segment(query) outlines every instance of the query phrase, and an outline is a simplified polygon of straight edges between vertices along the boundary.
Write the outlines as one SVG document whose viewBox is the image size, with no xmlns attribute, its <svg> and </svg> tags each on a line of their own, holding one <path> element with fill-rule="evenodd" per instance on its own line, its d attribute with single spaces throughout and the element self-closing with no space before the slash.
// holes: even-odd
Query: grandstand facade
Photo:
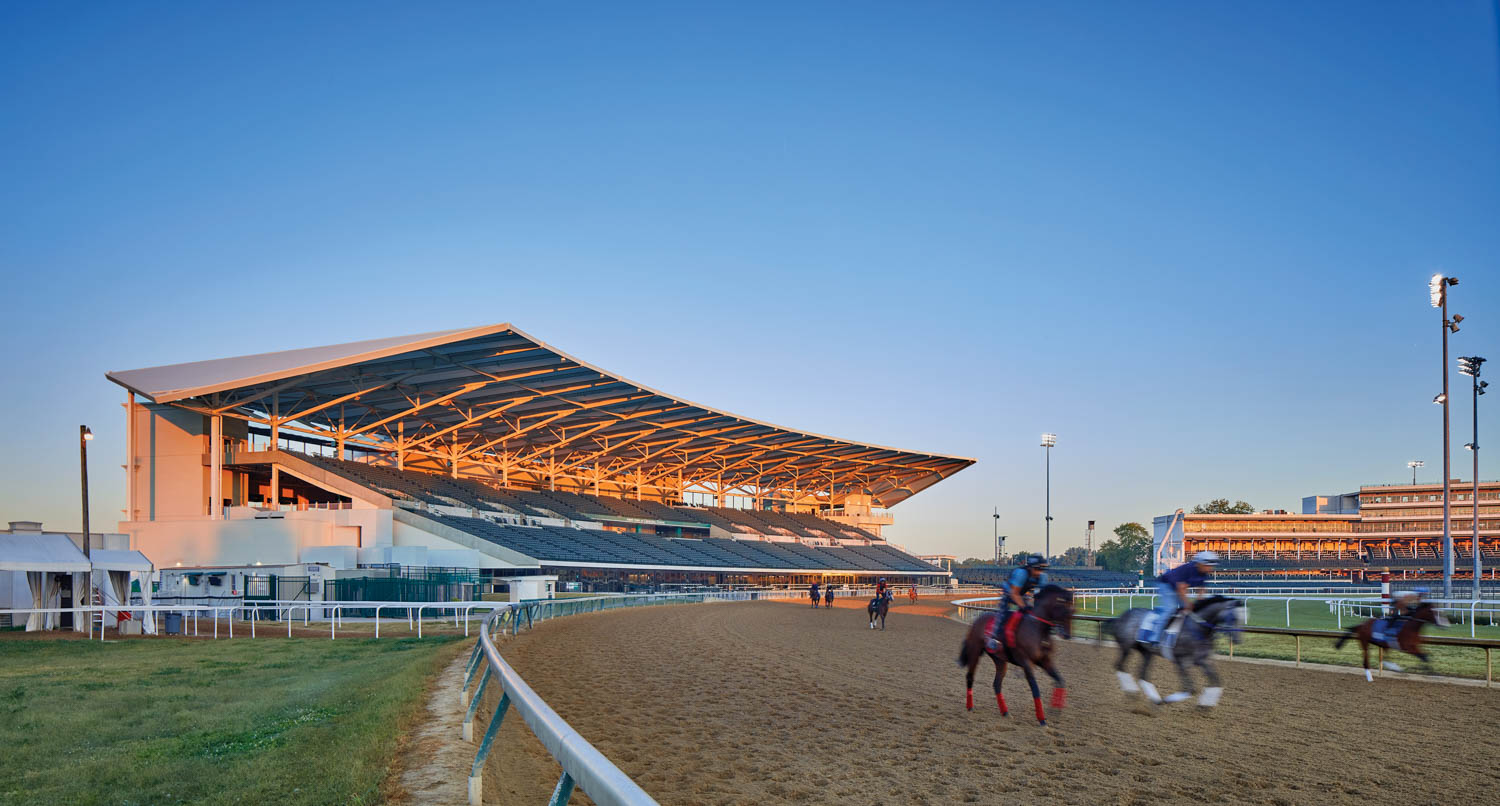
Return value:
<svg viewBox="0 0 1500 806">
<path fill-rule="evenodd" d="M 858 580 L 879 575 L 913 583 L 946 580 L 948 573 L 891 545 L 879 534 L 892 506 L 973 463 L 972 459 L 894 449 L 786 429 L 692 403 L 604 372 L 505 324 L 112 373 L 106 377 L 127 389 L 127 514 L 120 528 L 161 567 L 214 567 L 319 563 L 335 569 L 387 565 L 477 569 L 496 578 L 548 575 L 602 589 L 661 584 L 752 584 Z"/>
<path fill-rule="evenodd" d="M 1443 505 L 1442 484 L 1362 485 L 1357 494 L 1344 495 L 1337 514 L 1326 511 L 1300 514 L 1272 512 L 1244 515 L 1206 515 L 1178 512 L 1154 518 L 1154 563 L 1157 573 L 1202 549 L 1214 550 L 1224 557 L 1220 574 L 1247 574 L 1293 578 L 1331 577 L 1357 580 L 1386 569 L 1408 578 L 1440 577 L 1443 565 L 1442 526 Z M 1500 482 L 1481 482 L 1478 501 L 1474 501 L 1473 482 L 1450 482 L 1450 527 L 1455 549 L 1455 578 L 1472 578 L 1473 551 L 1480 551 L 1486 578 L 1500 578 Z M 1479 505 L 1478 533 L 1474 528 L 1474 505 Z"/>
</svg>

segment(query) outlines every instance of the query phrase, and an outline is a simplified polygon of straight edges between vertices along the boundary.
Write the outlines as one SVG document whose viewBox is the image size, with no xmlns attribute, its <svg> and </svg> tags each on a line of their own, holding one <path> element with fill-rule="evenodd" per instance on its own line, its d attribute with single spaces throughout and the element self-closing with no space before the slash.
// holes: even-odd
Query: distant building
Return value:
<svg viewBox="0 0 1500 806">
<path fill-rule="evenodd" d="M 1302 514 L 1357 514 L 1359 510 L 1359 492 L 1352 492 L 1347 494 L 1307 496 L 1302 499 Z"/>
<path fill-rule="evenodd" d="M 1302 515 L 1270 510 L 1248 515 L 1194 515 L 1181 510 L 1153 519 L 1153 570 L 1158 574 L 1203 550 L 1212 550 L 1223 556 L 1220 575 L 1241 574 L 1294 577 L 1363 577 L 1368 572 L 1387 568 L 1404 577 L 1432 577 L 1442 572 L 1442 484 L 1362 485 L 1357 493 L 1304 497 Z M 1455 577 L 1472 577 L 1472 563 L 1477 541 L 1485 578 L 1500 578 L 1500 481 L 1480 482 L 1478 540 L 1474 537 L 1473 482 L 1451 482 L 1450 518 L 1455 552 Z"/>
</svg>

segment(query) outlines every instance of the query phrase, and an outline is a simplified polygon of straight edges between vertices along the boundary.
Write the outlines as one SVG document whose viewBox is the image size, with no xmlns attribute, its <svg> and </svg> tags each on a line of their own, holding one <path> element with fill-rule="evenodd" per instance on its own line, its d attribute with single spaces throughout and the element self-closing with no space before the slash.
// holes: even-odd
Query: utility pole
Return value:
<svg viewBox="0 0 1500 806">
<path fill-rule="evenodd" d="M 1446 300 L 1447 287 L 1458 284 L 1458 278 L 1435 274 L 1429 279 L 1430 301 L 1433 307 L 1440 309 L 1442 325 L 1442 391 L 1433 401 L 1442 405 L 1443 421 L 1443 571 L 1443 598 L 1452 598 L 1452 578 L 1454 570 L 1454 550 L 1451 531 L 1451 462 L 1448 367 L 1448 339 L 1450 332 L 1457 332 L 1459 323 L 1463 321 L 1463 316 L 1455 314 L 1450 321 L 1447 313 Z"/>
</svg>

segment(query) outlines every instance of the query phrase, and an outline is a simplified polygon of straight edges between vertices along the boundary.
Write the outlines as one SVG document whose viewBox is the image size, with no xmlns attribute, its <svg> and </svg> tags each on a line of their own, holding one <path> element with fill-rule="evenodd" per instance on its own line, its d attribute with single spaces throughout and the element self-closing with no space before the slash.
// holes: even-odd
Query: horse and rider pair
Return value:
<svg viewBox="0 0 1500 806">
<path fill-rule="evenodd" d="M 1039 724 L 1046 726 L 1046 719 L 1034 670 L 1039 667 L 1054 680 L 1051 706 L 1056 710 L 1066 706 L 1066 687 L 1053 662 L 1053 630 L 1066 639 L 1071 636 L 1073 593 L 1062 587 L 1048 583 L 1045 572 L 1047 565 L 1042 557 L 1031 557 L 1025 566 L 1016 569 L 1008 579 L 1002 605 L 995 613 L 976 620 L 967 634 L 958 659 L 959 665 L 966 668 L 966 709 L 973 710 L 973 680 L 979 660 L 988 654 L 996 668 L 993 686 L 997 703 L 1002 715 L 1008 715 L 1008 707 L 1000 688 L 1008 665 L 1013 664 L 1021 668 L 1030 687 Z"/>
<path fill-rule="evenodd" d="M 874 596 L 867 606 L 867 613 L 870 619 L 870 628 L 875 629 L 877 620 L 882 631 L 885 627 L 885 622 L 893 597 L 893 593 L 884 577 L 878 580 Z"/>
</svg>

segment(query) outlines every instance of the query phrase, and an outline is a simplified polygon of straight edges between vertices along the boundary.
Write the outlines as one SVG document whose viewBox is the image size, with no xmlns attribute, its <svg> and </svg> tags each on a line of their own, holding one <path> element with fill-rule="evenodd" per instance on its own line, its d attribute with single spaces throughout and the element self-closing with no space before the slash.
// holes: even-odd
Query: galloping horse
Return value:
<svg viewBox="0 0 1500 806">
<path fill-rule="evenodd" d="M 870 629 L 875 629 L 877 618 L 880 624 L 880 630 L 884 630 L 891 599 L 891 595 L 889 591 L 884 594 L 872 599 L 866 608 L 870 619 Z"/>
<path fill-rule="evenodd" d="M 831 584 L 825 588 L 823 596 L 824 604 L 826 608 L 833 608 L 834 590 Z"/>
<path fill-rule="evenodd" d="M 808 593 L 811 602 L 811 606 L 816 609 L 819 605 L 820 593 L 817 585 L 809 586 Z"/>
<path fill-rule="evenodd" d="M 1425 624 L 1447 627 L 1449 623 L 1446 617 L 1430 603 L 1423 602 L 1414 609 L 1396 635 L 1395 647 L 1420 659 L 1430 671 L 1431 667 L 1430 657 L 1422 650 L 1422 629 Z M 1384 648 L 1392 648 L 1388 637 L 1383 640 L 1375 640 L 1374 629 L 1378 619 L 1371 619 L 1346 629 L 1346 633 L 1335 642 L 1334 648 L 1339 649 L 1351 636 L 1358 639 L 1363 653 L 1363 664 L 1367 681 L 1373 682 L 1369 664 L 1369 648 L 1371 644 Z M 1384 666 L 1393 671 L 1401 671 L 1400 666 L 1390 661 L 1383 661 Z"/>
<path fill-rule="evenodd" d="M 1198 601 L 1183 622 L 1171 650 L 1171 660 L 1178 670 L 1184 690 L 1162 697 L 1154 685 L 1146 679 L 1148 669 L 1157 651 L 1136 641 L 1142 619 L 1151 611 L 1143 608 L 1131 608 L 1108 625 L 1120 649 L 1115 671 L 1125 693 L 1143 692 L 1149 701 L 1155 704 L 1180 702 L 1191 698 L 1197 691 L 1186 667 L 1195 665 L 1203 672 L 1209 684 L 1201 694 L 1198 704 L 1204 707 L 1216 706 L 1222 694 L 1221 681 L 1211 662 L 1215 630 L 1228 627 L 1231 641 L 1238 643 L 1241 639 L 1240 632 L 1231 628 L 1246 621 L 1245 601 L 1216 595 Z M 1125 668 L 1132 651 L 1139 652 L 1143 659 L 1138 682 Z"/>
<path fill-rule="evenodd" d="M 1033 695 L 1036 717 L 1042 726 L 1047 725 L 1034 670 L 1040 666 L 1053 680 L 1052 708 L 1063 708 L 1067 704 L 1065 683 L 1053 664 L 1052 655 L 1054 648 L 1051 635 L 1054 628 L 1064 638 L 1070 638 L 1074 598 L 1072 592 L 1055 584 L 1048 584 L 1035 595 L 1033 608 L 1025 616 L 1015 630 L 1015 647 L 1003 646 L 993 653 L 986 648 L 986 638 L 990 622 L 997 617 L 994 613 L 982 616 L 972 624 L 962 645 L 958 664 L 966 669 L 966 709 L 973 710 L 973 682 L 976 668 L 981 657 L 988 654 L 997 666 L 993 684 L 997 703 L 1002 715 L 1008 715 L 1008 708 L 1002 692 L 1002 684 L 1008 661 L 1022 668 Z"/>
</svg>

